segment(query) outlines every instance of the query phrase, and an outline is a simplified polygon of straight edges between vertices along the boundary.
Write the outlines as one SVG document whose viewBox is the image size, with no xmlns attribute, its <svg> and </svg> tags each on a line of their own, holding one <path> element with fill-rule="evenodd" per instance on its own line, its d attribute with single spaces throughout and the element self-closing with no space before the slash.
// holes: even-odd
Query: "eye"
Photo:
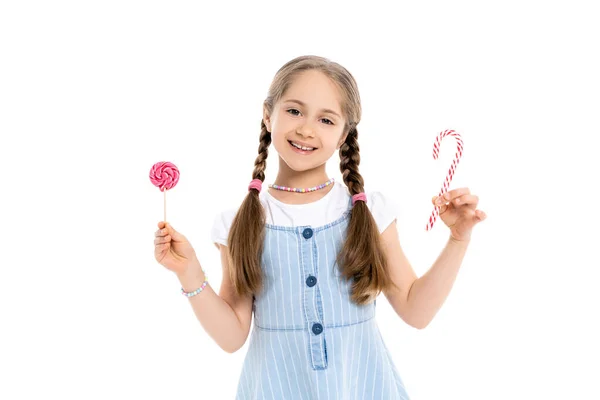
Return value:
<svg viewBox="0 0 600 400">
<path fill-rule="evenodd" d="M 326 121 L 327 121 L 326 124 L 331 125 L 333 125 L 333 122 L 330 120 L 325 118 L 321 120 Z"/>
<path fill-rule="evenodd" d="M 295 109 L 288 109 L 287 112 L 293 114 L 291 115 L 295 115 L 295 116 L 299 114 L 294 114 L 294 112 L 300 113 L 299 112 L 299 111 Z"/>
</svg>

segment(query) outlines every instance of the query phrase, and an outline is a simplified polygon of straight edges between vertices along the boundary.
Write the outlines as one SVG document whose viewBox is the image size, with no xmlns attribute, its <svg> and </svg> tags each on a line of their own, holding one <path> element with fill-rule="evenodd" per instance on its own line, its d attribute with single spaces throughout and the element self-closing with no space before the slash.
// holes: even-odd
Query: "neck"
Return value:
<svg viewBox="0 0 600 400">
<path fill-rule="evenodd" d="M 290 169 L 288 165 L 280 158 L 278 175 L 274 182 L 276 185 L 298 188 L 307 188 L 317 186 L 326 182 L 329 178 L 326 173 L 325 168 L 325 164 L 311 170 L 299 172 Z M 306 193 L 299 193 L 282 191 L 270 188 L 268 190 L 272 197 L 285 203 L 292 204 L 304 204 L 313 202 L 319 200 L 332 190 L 334 184 L 317 191 Z"/>
<path fill-rule="evenodd" d="M 326 172 L 324 164 L 313 169 L 299 172 L 292 170 L 280 157 L 279 171 L 274 183 L 280 186 L 284 186 L 296 188 L 307 188 L 321 185 L 330 179 Z"/>
</svg>

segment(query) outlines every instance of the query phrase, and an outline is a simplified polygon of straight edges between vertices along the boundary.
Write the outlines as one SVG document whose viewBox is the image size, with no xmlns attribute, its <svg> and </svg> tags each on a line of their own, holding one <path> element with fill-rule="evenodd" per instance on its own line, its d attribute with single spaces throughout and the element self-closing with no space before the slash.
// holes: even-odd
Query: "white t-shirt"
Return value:
<svg viewBox="0 0 600 400">
<path fill-rule="evenodd" d="M 266 190 L 261 191 L 259 198 L 266 213 L 266 224 L 292 227 L 295 226 L 306 226 L 319 227 L 335 221 L 351 206 L 350 195 L 346 186 L 343 182 L 335 181 L 331 190 L 322 198 L 314 202 L 303 204 L 286 204 L 276 199 Z M 367 197 L 367 205 L 372 214 L 381 234 L 396 218 L 396 205 L 391 199 L 387 198 L 379 191 L 365 192 Z M 227 245 L 227 239 L 230 228 L 238 208 L 224 211 L 217 215 L 212 228 L 211 237 L 214 243 Z"/>
</svg>

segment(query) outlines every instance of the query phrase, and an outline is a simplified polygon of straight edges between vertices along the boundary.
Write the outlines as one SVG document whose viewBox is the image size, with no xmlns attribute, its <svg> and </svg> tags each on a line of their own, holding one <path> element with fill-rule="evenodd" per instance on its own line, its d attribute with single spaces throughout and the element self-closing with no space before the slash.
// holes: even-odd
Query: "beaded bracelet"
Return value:
<svg viewBox="0 0 600 400">
<path fill-rule="evenodd" d="M 197 289 L 191 292 L 185 292 L 183 288 L 182 286 L 181 288 L 181 293 L 189 298 L 198 294 L 204 290 L 208 282 L 208 280 L 206 274 L 205 275 L 205 279 L 202 285 Z"/>
</svg>

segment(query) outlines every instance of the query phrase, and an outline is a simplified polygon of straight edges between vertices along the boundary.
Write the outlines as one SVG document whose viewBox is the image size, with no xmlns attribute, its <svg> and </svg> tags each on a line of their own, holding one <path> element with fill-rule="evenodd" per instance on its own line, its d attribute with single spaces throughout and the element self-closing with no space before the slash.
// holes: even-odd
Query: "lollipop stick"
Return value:
<svg viewBox="0 0 600 400">
<path fill-rule="evenodd" d="M 164 192 L 164 220 L 166 224 L 166 193 L 167 191 L 165 187 Z"/>
</svg>

